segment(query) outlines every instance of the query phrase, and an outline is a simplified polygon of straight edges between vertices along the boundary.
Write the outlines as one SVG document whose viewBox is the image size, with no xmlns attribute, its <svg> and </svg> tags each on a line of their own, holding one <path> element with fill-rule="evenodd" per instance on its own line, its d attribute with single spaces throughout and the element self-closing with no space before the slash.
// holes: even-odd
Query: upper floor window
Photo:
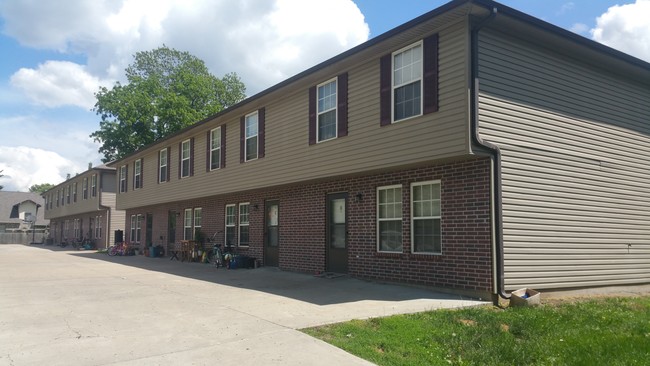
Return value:
<svg viewBox="0 0 650 366">
<path fill-rule="evenodd" d="M 56 207 L 59 207 L 60 197 L 60 191 L 61 190 L 57 191 L 56 203 Z"/>
<path fill-rule="evenodd" d="M 73 198 L 73 202 L 77 203 L 77 182 L 75 182 L 75 184 L 74 182 L 72 186 L 73 188 L 73 195 L 72 193 Z"/>
<path fill-rule="evenodd" d="M 158 176 L 159 182 L 164 182 L 168 180 L 168 149 L 163 149 L 159 151 L 159 172 Z"/>
<path fill-rule="evenodd" d="M 142 159 L 139 159 L 134 162 L 134 180 L 133 184 L 135 190 L 136 189 L 142 188 Z"/>
<path fill-rule="evenodd" d="M 402 185 L 393 185 L 395 186 L 377 187 L 377 229 L 378 251 L 385 252 L 396 252 L 400 253 L 403 251 L 402 236 Z"/>
<path fill-rule="evenodd" d="M 82 196 L 83 200 L 87 200 L 88 198 L 88 179 L 86 176 L 84 179 L 83 177 L 82 190 Z"/>
<path fill-rule="evenodd" d="M 96 197 L 97 193 L 97 174 L 93 174 L 91 177 L 91 195 L 92 197 Z"/>
<path fill-rule="evenodd" d="M 210 154 L 209 158 L 210 162 L 210 170 L 215 170 L 221 168 L 221 143 L 222 139 L 221 134 L 222 134 L 221 127 L 214 128 L 210 132 L 210 138 L 209 142 L 210 150 Z"/>
<path fill-rule="evenodd" d="M 250 114 L 245 117 L 245 161 L 254 160 L 258 158 L 258 111 Z"/>
<path fill-rule="evenodd" d="M 411 225 L 411 234 L 412 252 L 417 253 L 441 254 L 441 208 L 440 181 L 431 181 L 429 182 L 412 183 L 411 188 L 411 206 L 412 210 Z"/>
<path fill-rule="evenodd" d="M 128 166 L 124 165 L 120 167 L 120 172 L 119 176 L 120 182 L 120 193 L 126 192 L 127 190 L 127 176 Z"/>
<path fill-rule="evenodd" d="M 240 203 L 239 206 L 239 246 L 249 246 L 249 209 L 250 203 Z"/>
<path fill-rule="evenodd" d="M 66 187 L 66 203 L 69 204 L 71 203 L 71 185 L 68 185 L 68 187 Z"/>
<path fill-rule="evenodd" d="M 180 173 L 181 178 L 188 177 L 190 176 L 191 152 L 190 140 L 186 140 L 181 143 L 181 175 Z"/>
<path fill-rule="evenodd" d="M 418 42 L 410 45 L 390 54 L 383 56 L 380 60 L 380 122 L 382 126 L 410 118 L 438 111 L 438 35 L 434 34 Z"/>
<path fill-rule="evenodd" d="M 422 43 L 420 42 L 408 47 L 397 52 L 393 53 L 393 121 L 399 121 L 411 117 L 421 115 L 422 111 Z"/>
<path fill-rule="evenodd" d="M 331 139 L 337 137 L 337 84 L 336 79 L 321 84 L 317 88 L 317 141 L 319 142 Z"/>
</svg>

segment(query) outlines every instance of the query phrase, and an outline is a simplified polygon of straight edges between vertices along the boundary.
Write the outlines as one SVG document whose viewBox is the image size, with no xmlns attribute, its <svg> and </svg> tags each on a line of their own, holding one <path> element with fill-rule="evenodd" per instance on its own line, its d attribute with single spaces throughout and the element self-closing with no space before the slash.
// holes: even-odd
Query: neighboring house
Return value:
<svg viewBox="0 0 650 366">
<path fill-rule="evenodd" d="M 51 220 L 50 229 L 50 238 L 56 244 L 63 242 L 79 241 L 83 239 L 92 239 L 98 248 L 106 248 L 115 241 L 115 231 L 124 229 L 124 223 L 125 211 L 115 209 L 116 191 L 115 169 L 102 165 L 92 168 L 67 180 L 42 193 L 45 200 L 45 217 Z"/>
<path fill-rule="evenodd" d="M 43 209 L 44 203 L 43 199 L 38 193 L 26 192 L 14 192 L 0 191 L 0 233 L 10 233 L 27 232 L 32 233 L 32 228 L 41 234 L 48 228 L 49 220 L 44 219 L 44 214 Z M 3 243 L 8 243 L 8 235 L 6 240 L 0 240 Z M 40 239 L 42 235 L 37 238 Z"/>
<path fill-rule="evenodd" d="M 456 0 L 301 73 L 230 108 L 110 164 L 117 169 L 117 207 L 126 211 L 126 239 L 139 245 L 169 243 L 192 238 L 197 228 L 220 243 L 233 244 L 239 253 L 258 258 L 266 266 L 312 273 L 331 271 L 362 278 L 415 284 L 481 296 L 501 295 L 518 288 L 555 289 L 650 282 L 650 64 L 489 0 Z"/>
</svg>

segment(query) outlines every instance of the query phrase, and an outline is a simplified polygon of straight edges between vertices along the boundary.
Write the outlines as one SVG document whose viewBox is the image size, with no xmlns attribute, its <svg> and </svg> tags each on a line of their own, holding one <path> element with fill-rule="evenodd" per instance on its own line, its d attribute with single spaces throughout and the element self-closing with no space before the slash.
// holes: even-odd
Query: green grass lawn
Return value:
<svg viewBox="0 0 650 366">
<path fill-rule="evenodd" d="M 523 307 L 503 309 L 485 306 L 455 310 L 440 310 L 414 314 L 354 321 L 306 329 L 303 331 L 367 360 L 380 365 L 650 365 L 650 297 L 635 298 L 610 298 L 541 305 L 537 307 Z"/>
</svg>

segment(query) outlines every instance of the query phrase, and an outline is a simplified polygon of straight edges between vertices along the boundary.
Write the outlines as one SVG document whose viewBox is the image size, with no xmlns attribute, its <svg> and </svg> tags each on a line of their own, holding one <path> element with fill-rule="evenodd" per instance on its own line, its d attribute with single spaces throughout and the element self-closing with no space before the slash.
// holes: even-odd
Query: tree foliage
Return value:
<svg viewBox="0 0 650 366">
<path fill-rule="evenodd" d="M 104 155 L 102 162 L 108 162 L 125 156 L 140 148 L 233 105 L 245 98 L 245 86 L 236 73 L 228 73 L 221 79 L 211 74 L 202 60 L 190 54 L 164 46 L 150 51 L 137 52 L 134 56 L 134 62 L 126 68 L 127 84 L 115 83 L 111 90 L 102 86 L 95 95 L 97 100 L 93 111 L 101 117 L 99 130 L 89 136 L 101 144 L 99 151 Z"/>
<path fill-rule="evenodd" d="M 41 193 L 41 194 L 54 187 L 54 184 L 46 183 L 42 183 L 44 184 L 36 184 L 32 185 L 29 189 L 29 192 L 32 192 Z"/>
</svg>

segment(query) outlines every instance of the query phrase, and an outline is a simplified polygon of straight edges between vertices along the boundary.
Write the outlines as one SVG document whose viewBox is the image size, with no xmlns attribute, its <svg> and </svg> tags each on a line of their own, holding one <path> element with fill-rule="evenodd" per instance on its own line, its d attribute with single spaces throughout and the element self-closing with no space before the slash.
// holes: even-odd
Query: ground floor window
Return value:
<svg viewBox="0 0 650 366">
<path fill-rule="evenodd" d="M 184 212 L 184 234 L 183 239 L 186 240 L 192 240 L 193 236 L 192 229 L 192 209 L 185 209 Z"/>
<path fill-rule="evenodd" d="M 225 208 L 225 246 L 232 246 L 235 242 L 236 218 L 236 206 L 233 204 L 228 204 Z"/>
<path fill-rule="evenodd" d="M 249 246 L 249 211 L 250 203 L 240 203 L 239 206 L 239 246 Z"/>
<path fill-rule="evenodd" d="M 139 214 L 137 215 L 131 215 L 131 231 L 130 238 L 131 242 L 135 243 L 139 243 L 141 240 L 141 232 L 143 217 L 143 215 Z"/>
<path fill-rule="evenodd" d="M 377 237 L 378 245 L 377 250 L 381 252 L 397 252 L 401 253 L 403 251 L 402 232 L 402 185 L 391 185 L 393 186 L 377 187 Z"/>
<path fill-rule="evenodd" d="M 95 223 L 95 238 L 101 238 L 102 236 L 102 216 L 96 216 Z"/>
<path fill-rule="evenodd" d="M 194 224 L 193 222 L 194 228 L 193 232 L 194 234 L 194 239 L 198 240 L 198 237 L 197 232 L 201 231 L 202 223 L 202 208 L 195 208 L 194 211 Z"/>
<path fill-rule="evenodd" d="M 440 185 L 440 181 L 430 181 L 411 184 L 411 235 L 412 251 L 416 253 L 441 254 L 442 250 L 441 245 L 441 214 Z"/>
</svg>

